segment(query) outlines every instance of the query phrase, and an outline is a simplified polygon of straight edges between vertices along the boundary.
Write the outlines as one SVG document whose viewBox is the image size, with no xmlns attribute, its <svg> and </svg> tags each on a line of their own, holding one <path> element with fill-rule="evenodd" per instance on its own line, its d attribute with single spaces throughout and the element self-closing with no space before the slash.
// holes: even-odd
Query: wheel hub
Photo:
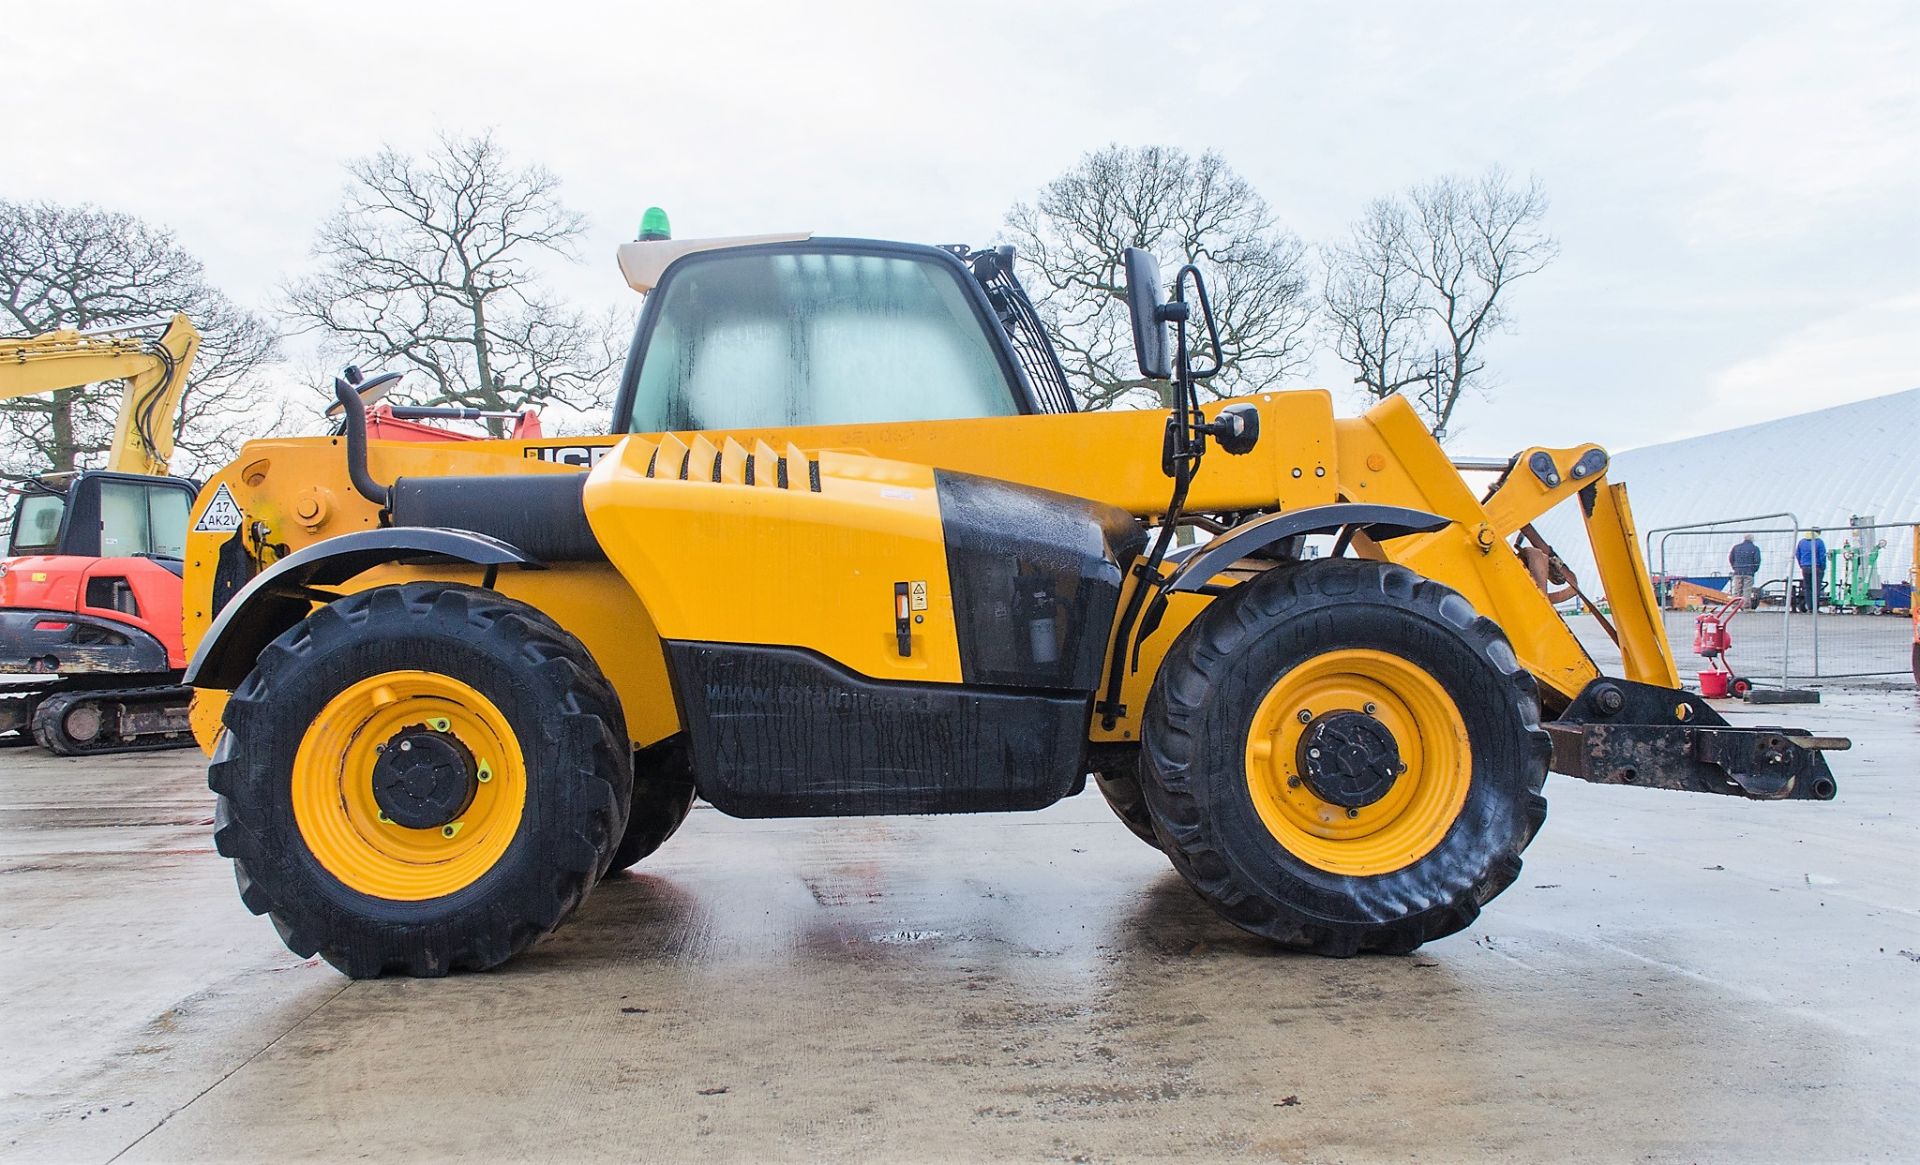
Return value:
<svg viewBox="0 0 1920 1165">
<path fill-rule="evenodd" d="M 466 811 L 474 798 L 477 771 L 472 754 L 456 737 L 421 726 L 404 727 L 385 743 L 374 765 L 372 784 L 375 801 L 385 818 L 408 829 L 432 829 L 447 825 Z"/>
<path fill-rule="evenodd" d="M 1385 797 L 1405 768 L 1395 736 L 1385 724 L 1367 713 L 1343 710 L 1325 714 L 1313 720 L 1302 734 L 1296 759 L 1299 773 L 1313 793 L 1321 800 L 1350 809 L 1360 809 Z"/>
</svg>

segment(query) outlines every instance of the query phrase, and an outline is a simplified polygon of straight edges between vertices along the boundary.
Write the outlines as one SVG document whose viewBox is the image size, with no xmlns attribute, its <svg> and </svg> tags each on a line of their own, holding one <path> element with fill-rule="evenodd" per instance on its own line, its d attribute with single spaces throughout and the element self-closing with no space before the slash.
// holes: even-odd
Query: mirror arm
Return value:
<svg viewBox="0 0 1920 1165">
<path fill-rule="evenodd" d="M 1111 729 L 1126 711 L 1120 700 L 1129 663 L 1137 671 L 1140 648 L 1159 620 L 1140 621 L 1149 591 L 1157 591 L 1166 584 L 1159 570 L 1176 536 L 1191 485 L 1205 451 L 1208 434 L 1227 435 L 1227 429 L 1217 429 L 1203 421 L 1196 382 L 1218 373 L 1223 368 L 1222 349 L 1202 274 L 1196 266 L 1188 262 L 1175 274 L 1171 300 L 1153 307 L 1151 326 L 1174 325 L 1175 350 L 1171 370 L 1173 392 L 1163 453 L 1163 471 L 1174 481 L 1170 499 L 1147 555 L 1131 567 L 1137 579 L 1116 622 L 1103 696 L 1094 706 L 1104 728 Z M 1130 304 L 1143 374 L 1158 380 L 1145 355 L 1149 348 L 1143 337 L 1147 321 L 1136 277 L 1153 269 L 1150 262 L 1135 263 L 1135 251 L 1128 251 Z M 1184 293 L 1189 276 L 1207 332 L 1207 340 L 1212 352 L 1212 367 L 1197 371 L 1192 368 L 1187 328 L 1193 310 Z M 1229 453 L 1245 451 L 1234 447 L 1244 435 L 1257 436 L 1257 416 L 1249 423 L 1235 417 L 1230 424 L 1234 443 L 1222 442 Z"/>
</svg>

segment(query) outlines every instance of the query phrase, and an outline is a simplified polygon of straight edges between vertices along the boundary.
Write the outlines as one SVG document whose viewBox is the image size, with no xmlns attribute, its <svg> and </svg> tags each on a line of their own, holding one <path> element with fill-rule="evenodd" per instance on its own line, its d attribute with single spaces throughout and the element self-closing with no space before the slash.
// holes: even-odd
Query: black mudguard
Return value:
<svg viewBox="0 0 1920 1165">
<path fill-rule="evenodd" d="M 1340 503 L 1266 515 L 1223 533 L 1186 558 L 1173 572 L 1164 590 L 1169 593 L 1193 592 L 1201 589 L 1237 561 L 1257 555 L 1291 539 L 1312 534 L 1332 533 L 1350 527 L 1380 541 L 1441 529 L 1451 520 L 1429 512 L 1402 507 L 1354 503 Z"/>
<path fill-rule="evenodd" d="M 222 608 L 190 662 L 183 682 L 192 686 L 228 690 L 236 688 L 252 668 L 260 649 L 308 615 L 316 601 L 328 601 L 332 596 L 308 588 L 340 584 L 376 566 L 391 564 L 460 563 L 490 567 L 513 566 L 538 569 L 542 564 L 514 546 L 493 537 L 464 530 L 400 527 L 349 533 L 309 546 L 279 561 L 254 578 Z"/>
</svg>

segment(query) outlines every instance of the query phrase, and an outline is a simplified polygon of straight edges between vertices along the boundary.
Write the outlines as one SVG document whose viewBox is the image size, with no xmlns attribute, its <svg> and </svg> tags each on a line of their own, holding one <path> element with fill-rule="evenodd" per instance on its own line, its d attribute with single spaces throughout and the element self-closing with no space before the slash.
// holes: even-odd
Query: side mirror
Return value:
<svg viewBox="0 0 1920 1165">
<path fill-rule="evenodd" d="M 1137 361 L 1141 374 L 1149 379 L 1166 380 L 1172 375 L 1166 325 L 1169 315 L 1164 310 L 1163 290 L 1157 262 L 1151 254 L 1138 248 L 1127 248 L 1124 254 L 1127 299 Z"/>
</svg>

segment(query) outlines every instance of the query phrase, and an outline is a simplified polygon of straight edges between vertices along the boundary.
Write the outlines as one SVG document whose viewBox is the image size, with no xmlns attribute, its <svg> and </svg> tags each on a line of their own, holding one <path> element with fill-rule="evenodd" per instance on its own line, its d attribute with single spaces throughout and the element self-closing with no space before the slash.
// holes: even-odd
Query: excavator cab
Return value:
<svg viewBox="0 0 1920 1165">
<path fill-rule="evenodd" d="M 15 487 L 12 522 L 5 557 L 47 556 L 142 557 L 176 565 L 183 560 L 189 510 L 199 485 L 190 479 L 95 471 L 30 479 Z"/>
</svg>

